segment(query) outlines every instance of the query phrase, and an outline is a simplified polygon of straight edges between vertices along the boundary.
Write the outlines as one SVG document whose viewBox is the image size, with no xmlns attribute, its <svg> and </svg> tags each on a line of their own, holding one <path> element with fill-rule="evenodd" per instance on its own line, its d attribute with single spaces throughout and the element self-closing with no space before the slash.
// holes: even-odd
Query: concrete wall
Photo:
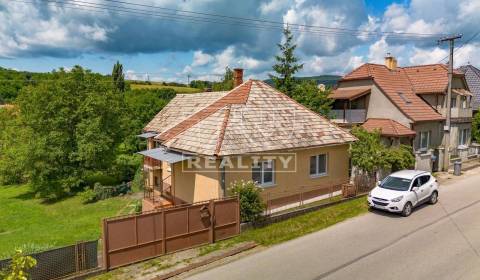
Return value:
<svg viewBox="0 0 480 280">
<path fill-rule="evenodd" d="M 370 98 L 367 111 L 367 118 L 388 118 L 396 121 L 410 128 L 411 121 L 391 102 L 377 86 L 373 85 L 371 91 Z"/>
</svg>

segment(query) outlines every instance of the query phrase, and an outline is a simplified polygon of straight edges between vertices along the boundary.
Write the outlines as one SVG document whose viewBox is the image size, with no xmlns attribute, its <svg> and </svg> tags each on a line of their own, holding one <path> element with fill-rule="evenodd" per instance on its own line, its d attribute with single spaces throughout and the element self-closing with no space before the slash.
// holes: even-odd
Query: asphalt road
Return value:
<svg viewBox="0 0 480 280">
<path fill-rule="evenodd" d="M 407 218 L 375 211 L 349 220 L 326 229 L 267 249 L 215 268 L 194 275 L 187 279 L 226 279 L 230 280 L 241 279 L 296 279 L 446 279 L 480 279 L 480 174 L 472 174 L 465 178 L 441 184 L 439 203 L 418 208 Z"/>
</svg>

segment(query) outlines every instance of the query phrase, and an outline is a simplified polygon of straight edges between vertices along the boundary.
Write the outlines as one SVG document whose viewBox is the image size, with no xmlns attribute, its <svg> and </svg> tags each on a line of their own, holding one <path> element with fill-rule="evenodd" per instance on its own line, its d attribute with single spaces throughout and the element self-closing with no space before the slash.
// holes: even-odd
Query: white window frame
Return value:
<svg viewBox="0 0 480 280">
<path fill-rule="evenodd" d="M 428 150 L 429 144 L 430 146 L 431 131 L 421 131 L 420 134 L 419 144 L 419 148 L 421 151 L 425 151 Z M 423 140 L 422 140 L 425 136 L 423 135 L 426 135 L 426 146 L 422 145 Z"/>
<path fill-rule="evenodd" d="M 466 146 L 468 144 L 468 140 L 470 132 L 471 131 L 467 128 L 462 128 L 464 129 L 459 129 L 459 141 L 458 146 Z"/>
<path fill-rule="evenodd" d="M 256 182 L 259 186 L 263 187 L 267 187 L 274 186 L 275 184 L 275 161 L 273 160 L 266 160 L 262 161 L 258 161 L 257 164 L 260 165 L 260 178 L 261 182 Z M 268 182 L 265 182 L 265 175 L 264 164 L 271 164 L 272 168 L 272 181 Z M 253 178 L 253 167 L 258 167 L 254 165 L 252 167 L 252 180 Z"/>
<path fill-rule="evenodd" d="M 316 178 L 326 176 L 328 175 L 328 154 L 324 153 L 326 154 L 322 154 L 314 155 L 309 157 L 309 160 L 310 162 L 312 157 L 315 157 L 315 172 L 316 173 L 312 174 L 310 169 L 310 165 L 309 166 L 309 173 L 311 178 Z M 324 172 L 320 172 L 319 169 L 320 163 L 319 165 L 320 157 L 321 156 L 325 156 L 325 170 Z M 310 163 L 309 161 L 309 165 Z"/>
</svg>

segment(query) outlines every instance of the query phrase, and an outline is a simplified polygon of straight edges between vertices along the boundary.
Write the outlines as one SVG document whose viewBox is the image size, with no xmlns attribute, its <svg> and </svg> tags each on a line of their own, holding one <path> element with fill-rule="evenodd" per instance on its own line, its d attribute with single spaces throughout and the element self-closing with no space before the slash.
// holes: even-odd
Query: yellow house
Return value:
<svg viewBox="0 0 480 280">
<path fill-rule="evenodd" d="M 253 180 L 263 190 L 262 195 L 271 208 L 284 206 L 302 200 L 315 199 L 339 191 L 342 185 L 349 180 L 349 144 L 356 139 L 345 130 L 340 128 L 323 117 L 311 111 L 264 82 L 255 80 L 242 81 L 243 71 L 235 68 L 235 88 L 227 92 L 209 92 L 194 94 L 179 94 L 147 124 L 141 137 L 146 138 L 148 142 L 148 149 L 140 153 L 144 155 L 145 187 L 144 211 L 175 204 L 191 203 L 229 196 L 229 187 L 233 182 Z"/>
</svg>

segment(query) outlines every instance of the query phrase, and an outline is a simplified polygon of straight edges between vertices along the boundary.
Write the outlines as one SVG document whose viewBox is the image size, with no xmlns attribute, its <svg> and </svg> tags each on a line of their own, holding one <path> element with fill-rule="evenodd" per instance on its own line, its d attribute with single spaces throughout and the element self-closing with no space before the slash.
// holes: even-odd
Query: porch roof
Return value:
<svg viewBox="0 0 480 280">
<path fill-rule="evenodd" d="M 154 132 L 147 132 L 143 133 L 139 135 L 136 136 L 140 138 L 144 138 L 146 139 L 154 137 L 158 135 L 158 133 Z"/>
<path fill-rule="evenodd" d="M 333 99 L 352 100 L 367 94 L 371 92 L 371 86 L 363 86 L 361 87 L 356 87 L 340 88 L 333 90 L 331 95 L 329 97 Z"/>
<path fill-rule="evenodd" d="M 156 148 L 143 151 L 139 152 L 138 153 L 151 158 L 162 161 L 165 161 L 169 163 L 174 163 L 182 161 L 193 158 L 193 156 L 170 150 L 164 147 L 158 147 L 160 148 Z"/>
</svg>

